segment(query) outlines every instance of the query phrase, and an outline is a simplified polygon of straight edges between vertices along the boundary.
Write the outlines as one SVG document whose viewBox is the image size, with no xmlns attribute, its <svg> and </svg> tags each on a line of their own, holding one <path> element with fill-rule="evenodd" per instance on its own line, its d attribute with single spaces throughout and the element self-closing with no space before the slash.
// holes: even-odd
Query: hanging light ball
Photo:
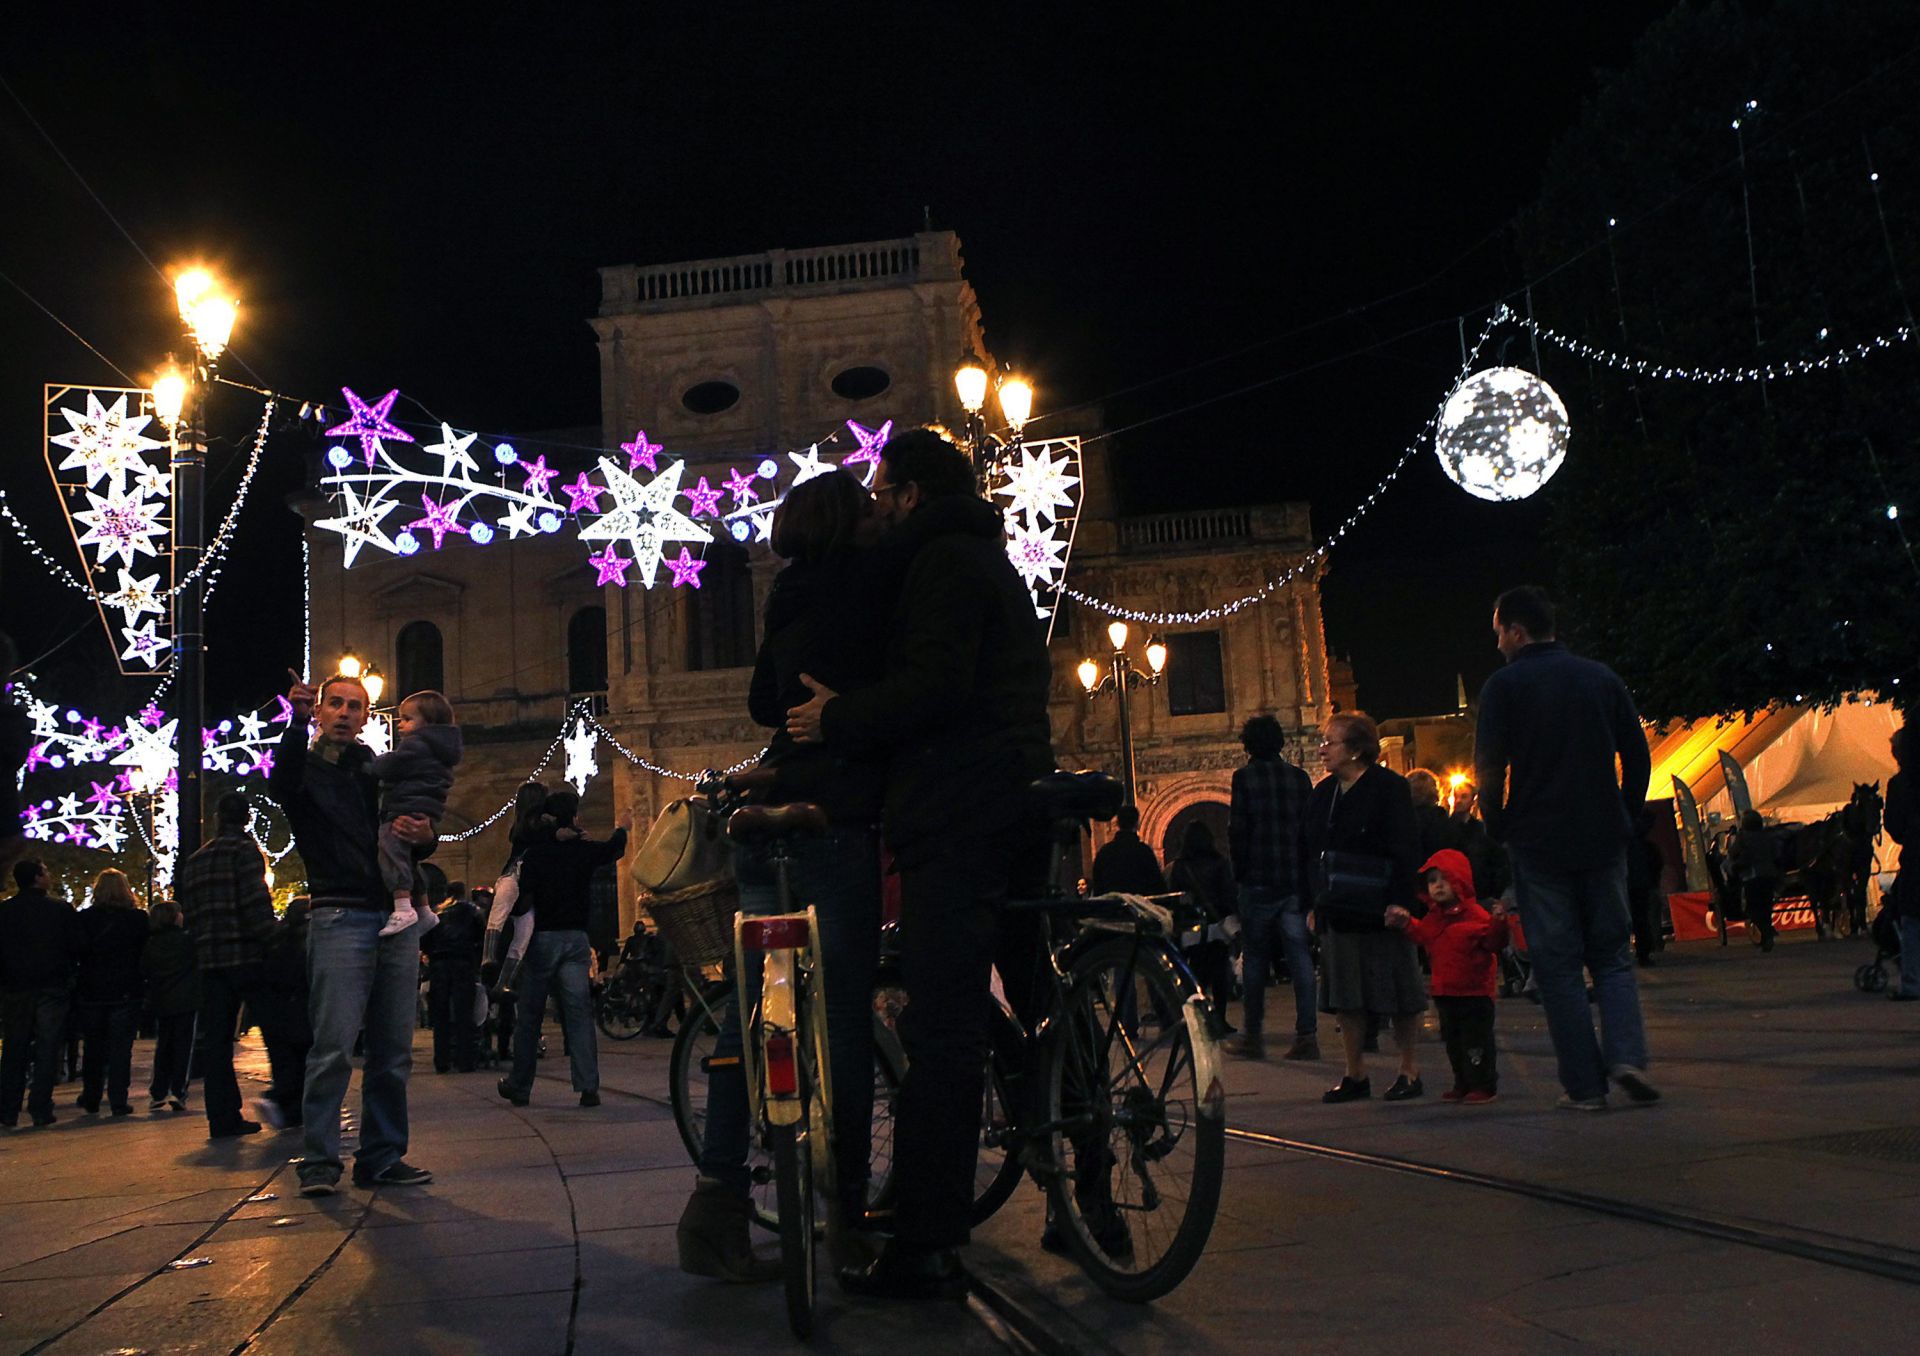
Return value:
<svg viewBox="0 0 1920 1356">
<path fill-rule="evenodd" d="M 1446 475 L 1469 494 L 1491 501 L 1514 501 L 1535 494 L 1557 471 L 1565 459 L 1569 433 L 1568 415 L 1557 393 L 1535 375 L 1521 368 L 1501 367 L 1478 371 L 1454 390 L 1442 409 L 1434 450 Z"/>
</svg>

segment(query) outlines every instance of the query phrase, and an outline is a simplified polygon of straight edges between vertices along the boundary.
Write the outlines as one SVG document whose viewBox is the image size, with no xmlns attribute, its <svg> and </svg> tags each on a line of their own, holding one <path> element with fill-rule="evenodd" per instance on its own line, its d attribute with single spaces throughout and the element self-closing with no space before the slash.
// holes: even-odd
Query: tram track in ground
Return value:
<svg viewBox="0 0 1920 1356">
<path fill-rule="evenodd" d="M 1230 1126 L 1225 1133 L 1232 1140 L 1336 1162 L 1515 1196 L 1811 1262 L 1920 1287 L 1920 1252 L 1854 1239 L 1828 1241 L 1806 1234 L 1689 1211 L 1609 1197 L 1574 1189 L 1412 1159 L 1291 1138 L 1264 1131 Z"/>
</svg>

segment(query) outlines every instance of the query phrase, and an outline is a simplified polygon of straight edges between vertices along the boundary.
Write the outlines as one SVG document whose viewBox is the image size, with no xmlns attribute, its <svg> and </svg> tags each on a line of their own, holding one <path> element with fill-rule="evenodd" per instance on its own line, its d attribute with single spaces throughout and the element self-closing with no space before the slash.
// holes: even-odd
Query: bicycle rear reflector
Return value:
<svg viewBox="0 0 1920 1356">
<path fill-rule="evenodd" d="M 797 1081 L 792 1040 L 790 1036 L 783 1034 L 770 1034 L 765 1039 L 764 1048 L 766 1064 L 767 1093 L 776 1096 L 794 1096 L 797 1092 Z"/>
<path fill-rule="evenodd" d="M 755 918 L 743 918 L 740 923 L 742 945 L 748 949 L 765 950 L 803 947 L 808 944 L 808 920 L 803 914 L 795 916 L 774 916 Z"/>
</svg>

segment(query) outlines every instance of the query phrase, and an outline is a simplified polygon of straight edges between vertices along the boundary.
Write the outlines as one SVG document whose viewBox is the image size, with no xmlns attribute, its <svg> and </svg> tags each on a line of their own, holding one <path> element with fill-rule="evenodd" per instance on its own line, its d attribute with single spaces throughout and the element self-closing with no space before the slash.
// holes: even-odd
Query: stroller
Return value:
<svg viewBox="0 0 1920 1356">
<path fill-rule="evenodd" d="M 1884 902 L 1872 921 L 1868 930 L 1875 949 L 1874 961 L 1857 967 L 1854 976 L 1854 986 L 1862 993 L 1883 993 L 1888 987 L 1888 962 L 1897 963 L 1901 950 L 1898 927 L 1894 909 Z"/>
</svg>

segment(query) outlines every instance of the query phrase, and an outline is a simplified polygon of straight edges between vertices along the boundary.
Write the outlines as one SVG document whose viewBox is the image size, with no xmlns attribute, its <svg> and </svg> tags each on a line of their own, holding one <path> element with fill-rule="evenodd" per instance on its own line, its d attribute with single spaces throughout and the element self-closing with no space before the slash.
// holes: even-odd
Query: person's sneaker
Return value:
<svg viewBox="0 0 1920 1356">
<path fill-rule="evenodd" d="M 41 1114 L 33 1114 L 30 1119 L 35 1127 L 43 1127 L 55 1124 L 58 1118 L 54 1113 L 48 1112 Z"/>
<path fill-rule="evenodd" d="M 339 1169 L 329 1164 L 312 1168 L 303 1167 L 299 1172 L 299 1194 L 303 1197 L 315 1198 L 335 1195 L 341 1174 Z"/>
<path fill-rule="evenodd" d="M 210 1131 L 208 1138 L 212 1140 L 223 1140 L 258 1134 L 262 1128 L 259 1122 L 242 1118 L 233 1125 Z"/>
<path fill-rule="evenodd" d="M 1470 1105 L 1474 1106 L 1490 1104 L 1498 1099 L 1498 1092 L 1482 1089 L 1475 1089 L 1466 1093 L 1460 1099 L 1463 1105 Z"/>
<path fill-rule="evenodd" d="M 123 1102 L 111 1106 L 111 1114 L 115 1117 L 124 1117 L 132 1114 L 134 1109 L 130 1103 Z"/>
<path fill-rule="evenodd" d="M 1587 1112 L 1602 1112 L 1608 1109 L 1607 1099 L 1604 1095 L 1590 1098 L 1576 1098 L 1569 1094 L 1563 1093 L 1556 1103 L 1557 1109 Z"/>
<path fill-rule="evenodd" d="M 515 1087 L 508 1078 L 502 1077 L 497 1084 L 497 1090 L 500 1096 L 504 1098 L 517 1107 L 524 1107 L 529 1105 L 529 1097 L 527 1093 Z"/>
<path fill-rule="evenodd" d="M 1467 1095 L 1467 1090 L 1459 1086 L 1454 1086 L 1442 1093 L 1440 1098 L 1441 1102 L 1454 1103 L 1463 1101 Z"/>
<path fill-rule="evenodd" d="M 1418 1075 L 1410 1079 L 1402 1073 L 1383 1096 L 1384 1101 L 1401 1101 L 1415 1099 L 1424 1095 L 1424 1083 Z"/>
<path fill-rule="evenodd" d="M 1371 1098 L 1370 1079 L 1365 1077 L 1357 1079 L 1343 1076 L 1341 1082 L 1323 1094 L 1323 1103 L 1332 1104 Z"/>
<path fill-rule="evenodd" d="M 1321 1057 L 1316 1037 L 1311 1036 L 1298 1036 L 1282 1056 L 1283 1061 L 1317 1061 Z"/>
<path fill-rule="evenodd" d="M 168 1105 L 168 1101 L 165 1097 L 157 1096 L 151 1098 L 149 1104 L 149 1113 L 158 1113 L 166 1109 Z"/>
<path fill-rule="evenodd" d="M 1243 1033 L 1221 1041 L 1221 1049 L 1228 1055 L 1236 1058 L 1252 1060 L 1265 1060 L 1266 1052 L 1263 1037 L 1256 1034 Z"/>
<path fill-rule="evenodd" d="M 1646 1105 L 1659 1101 L 1662 1094 L 1647 1081 L 1644 1071 L 1632 1066 L 1620 1066 L 1612 1071 L 1612 1080 L 1628 1097 L 1634 1104 Z"/>
<path fill-rule="evenodd" d="M 187 1103 L 184 1095 L 176 1095 L 168 1098 L 168 1104 L 174 1111 L 185 1111 Z"/>
<path fill-rule="evenodd" d="M 249 1100 L 247 1107 L 262 1124 L 276 1131 L 285 1129 L 286 1117 L 279 1104 L 269 1097 L 261 1096 Z"/>
<path fill-rule="evenodd" d="M 364 1174 L 356 1164 L 353 1177 L 355 1187 L 366 1189 L 393 1186 L 421 1186 L 431 1183 L 433 1179 L 431 1172 L 408 1164 L 402 1160 L 397 1160 L 376 1172 Z"/>
<path fill-rule="evenodd" d="M 580 1094 L 579 1105 L 584 1108 L 593 1108 L 601 1105 L 601 1100 L 597 1091 L 587 1091 Z"/>
</svg>

